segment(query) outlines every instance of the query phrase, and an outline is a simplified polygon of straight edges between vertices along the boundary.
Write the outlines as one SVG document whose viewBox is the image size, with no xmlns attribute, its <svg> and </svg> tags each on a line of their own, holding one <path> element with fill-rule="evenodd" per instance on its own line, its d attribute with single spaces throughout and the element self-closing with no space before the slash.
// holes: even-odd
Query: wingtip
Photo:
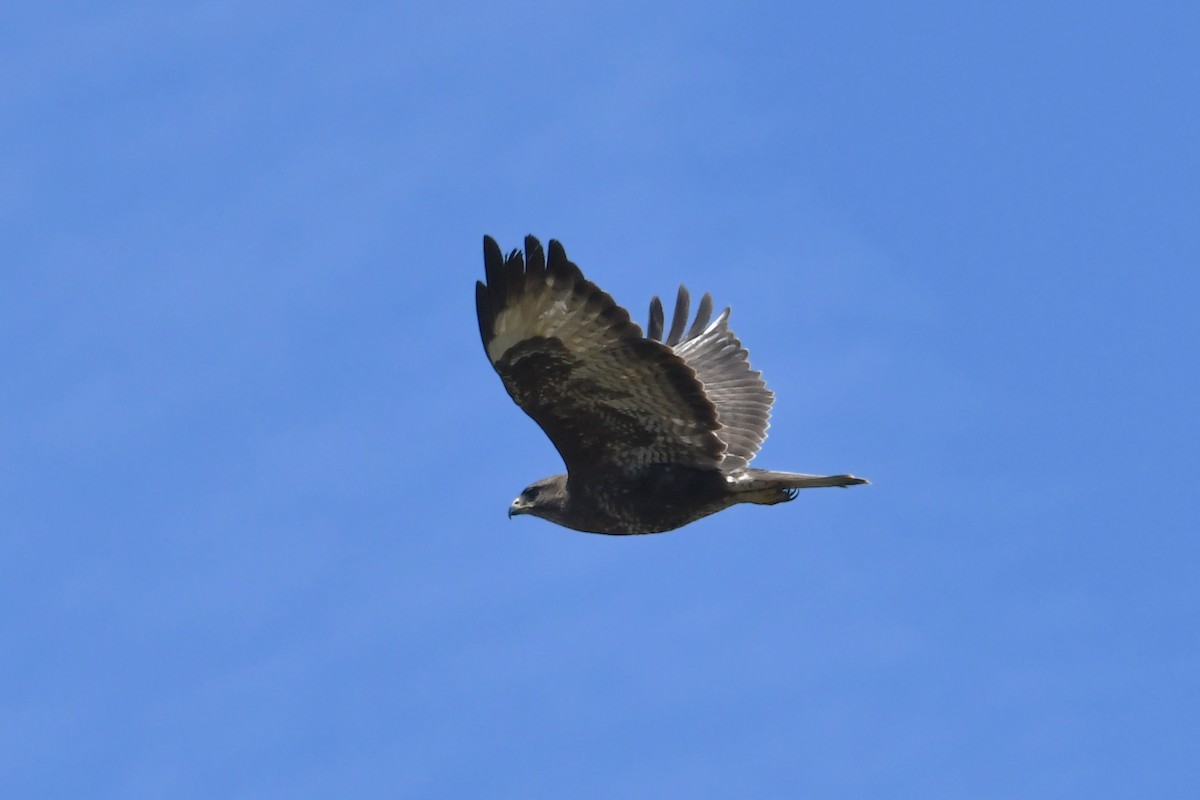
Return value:
<svg viewBox="0 0 1200 800">
<path fill-rule="evenodd" d="M 549 239 L 546 265 L 546 272 L 551 278 L 551 284 L 561 281 L 566 286 L 577 284 L 584 280 L 582 273 L 578 267 L 570 261 L 561 242 L 555 239 Z"/>
<path fill-rule="evenodd" d="M 483 248 L 485 264 L 496 261 L 503 261 L 503 255 L 500 247 L 496 240 L 486 233 L 483 237 Z"/>
<path fill-rule="evenodd" d="M 524 238 L 526 269 L 527 273 L 537 278 L 544 274 L 546 262 L 545 255 L 540 241 L 533 234 L 529 234 Z"/>
<path fill-rule="evenodd" d="M 492 290 L 496 290 L 503 286 L 504 267 L 505 261 L 504 256 L 498 244 L 492 237 L 484 235 L 483 249 L 486 283 Z"/>
<path fill-rule="evenodd" d="M 711 318 L 713 306 L 713 301 L 711 295 L 706 292 L 701 298 L 696 315 L 692 324 L 685 337 L 685 340 L 690 340 L 700 335 L 707 327 Z"/>
<path fill-rule="evenodd" d="M 678 290 L 671 328 L 665 342 L 669 346 L 674 347 L 682 340 L 684 332 L 690 313 L 690 294 L 682 283 Z"/>
<path fill-rule="evenodd" d="M 662 337 L 664 322 L 664 310 L 659 296 L 653 296 L 650 305 L 650 312 L 647 331 L 646 338 L 657 341 L 661 341 Z"/>
</svg>

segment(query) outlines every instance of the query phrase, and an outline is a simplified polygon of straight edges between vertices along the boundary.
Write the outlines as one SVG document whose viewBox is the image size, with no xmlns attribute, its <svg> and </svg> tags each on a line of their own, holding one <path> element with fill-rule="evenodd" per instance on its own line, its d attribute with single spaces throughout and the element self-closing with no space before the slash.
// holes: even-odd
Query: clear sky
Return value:
<svg viewBox="0 0 1200 800">
<path fill-rule="evenodd" d="M 25 3 L 4 11 L 0 40 L 0 794 L 7 798 L 623 797 L 1076 798 L 1200 796 L 1200 523 L 1196 510 L 1200 228 L 1200 14 L 1195 3 L 478 3 Z M 759 467 L 867 475 L 871 487 L 806 492 L 790 506 L 736 508 L 667 535 L 614 539 L 504 515 L 521 487 L 562 467 L 550 443 L 508 398 L 482 353 L 472 306 L 485 232 L 512 249 L 526 233 L 561 240 L 581 269 L 644 322 L 650 295 L 711 291 L 779 397 Z"/>
</svg>

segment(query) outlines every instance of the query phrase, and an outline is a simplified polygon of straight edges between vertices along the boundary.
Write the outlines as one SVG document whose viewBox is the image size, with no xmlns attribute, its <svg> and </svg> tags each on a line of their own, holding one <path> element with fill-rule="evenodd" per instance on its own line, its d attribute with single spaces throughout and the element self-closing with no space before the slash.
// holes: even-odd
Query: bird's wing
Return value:
<svg viewBox="0 0 1200 800">
<path fill-rule="evenodd" d="M 714 431 L 719 427 L 716 410 L 688 365 L 665 344 L 643 337 L 641 330 L 610 296 L 585 279 L 557 241 L 550 240 L 548 260 L 535 237 L 525 238 L 525 257 L 515 250 L 505 259 L 494 239 L 483 239 L 487 283 L 477 282 L 476 301 L 481 335 L 487 355 L 514 401 L 539 424 L 557 448 L 571 473 L 616 469 L 625 470 L 648 464 L 677 463 L 719 465 L 726 447 Z"/>
<path fill-rule="evenodd" d="M 721 468 L 727 470 L 744 468 L 755 456 L 766 436 L 774 393 L 767 389 L 760 372 L 751 370 L 747 352 L 728 325 L 730 309 L 726 308 L 710 325 L 713 303 L 707 292 L 703 297 L 694 321 L 685 334 L 689 315 L 690 297 L 685 287 L 680 286 L 671 328 L 664 342 L 694 371 L 707 397 L 715 406 L 720 427 L 716 433 L 726 446 Z M 651 301 L 648 337 L 661 341 L 664 321 L 663 305 L 657 296 Z"/>
</svg>

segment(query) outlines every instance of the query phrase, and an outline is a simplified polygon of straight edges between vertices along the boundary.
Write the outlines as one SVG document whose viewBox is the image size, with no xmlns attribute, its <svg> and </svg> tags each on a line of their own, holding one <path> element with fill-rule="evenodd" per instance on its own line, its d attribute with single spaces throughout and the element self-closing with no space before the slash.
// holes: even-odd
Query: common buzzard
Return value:
<svg viewBox="0 0 1200 800">
<path fill-rule="evenodd" d="M 607 534 L 642 534 L 669 531 L 741 502 L 770 505 L 793 500 L 800 488 L 859 485 L 867 481 L 850 475 L 822 476 L 752 469 L 748 465 L 765 439 L 773 394 L 749 364 L 747 352 L 728 326 L 729 308 L 712 320 L 712 299 L 705 293 L 689 327 L 689 292 L 681 285 L 669 331 L 664 339 L 664 310 L 658 297 L 652 298 L 647 335 L 611 297 L 585 278 L 558 241 L 550 240 L 548 259 L 536 237 L 525 238 L 525 254 L 516 249 L 505 258 L 495 240 L 484 236 L 485 282 L 476 282 L 477 315 L 485 351 L 512 398 L 543 429 L 564 459 L 568 473 L 544 478 L 528 486 L 511 504 L 508 515 L 531 514 L 579 531 Z"/>
</svg>

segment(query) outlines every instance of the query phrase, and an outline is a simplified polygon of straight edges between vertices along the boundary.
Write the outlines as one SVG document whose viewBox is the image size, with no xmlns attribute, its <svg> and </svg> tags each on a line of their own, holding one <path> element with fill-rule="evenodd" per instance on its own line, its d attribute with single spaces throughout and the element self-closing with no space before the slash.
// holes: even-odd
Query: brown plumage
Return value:
<svg viewBox="0 0 1200 800">
<path fill-rule="evenodd" d="M 527 236 L 524 255 L 516 249 L 505 258 L 495 240 L 484 237 L 485 282 L 477 282 L 476 297 L 479 326 L 486 353 L 514 401 L 540 425 L 563 457 L 568 473 L 545 478 L 527 487 L 511 506 L 508 514 L 532 514 L 576 530 L 609 534 L 666 532 L 738 503 L 775 504 L 793 499 L 798 489 L 822 486 L 848 486 L 867 482 L 850 475 L 820 476 L 752 469 L 748 466 L 765 438 L 773 395 L 749 364 L 747 352 L 728 326 L 729 308 L 712 321 L 712 299 L 705 293 L 690 327 L 690 295 L 681 285 L 670 329 L 664 340 L 664 312 L 658 297 L 652 299 L 647 335 L 612 298 L 586 279 L 555 239 L 550 241 L 548 259 L 537 239 Z"/>
</svg>

